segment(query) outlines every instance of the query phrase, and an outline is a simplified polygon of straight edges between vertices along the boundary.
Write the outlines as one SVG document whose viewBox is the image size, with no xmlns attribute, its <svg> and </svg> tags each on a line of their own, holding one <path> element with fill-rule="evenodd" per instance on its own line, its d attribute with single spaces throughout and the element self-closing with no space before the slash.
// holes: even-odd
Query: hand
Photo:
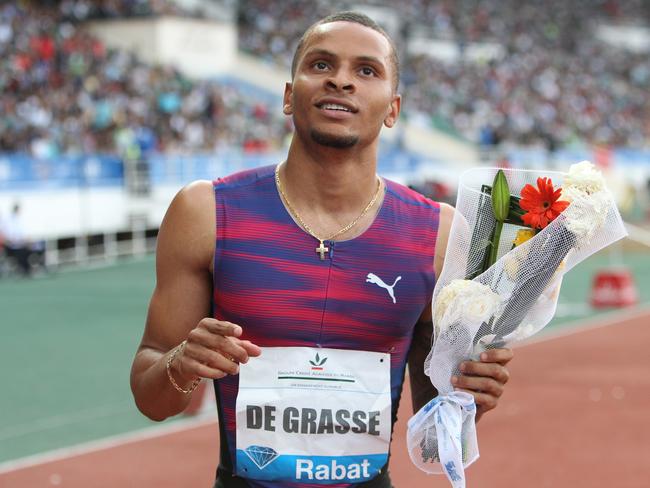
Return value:
<svg viewBox="0 0 650 488">
<path fill-rule="evenodd" d="M 465 391 L 473 395 L 477 406 L 476 420 L 479 420 L 484 413 L 496 407 L 499 399 L 509 378 L 509 373 L 506 367 L 507 363 L 513 358 L 514 354 L 511 349 L 501 348 L 499 349 L 489 349 L 481 353 L 480 361 L 464 361 L 460 365 L 461 376 L 452 376 L 452 383 L 457 390 Z"/>
<path fill-rule="evenodd" d="M 228 374 L 234 375 L 239 373 L 239 363 L 246 363 L 250 357 L 258 357 L 261 353 L 261 348 L 247 340 L 241 340 L 242 328 L 235 324 L 210 318 L 204 318 L 198 324 L 188 335 L 186 344 L 174 359 L 172 367 L 184 382 L 190 383 L 197 378 L 221 379 Z"/>
</svg>

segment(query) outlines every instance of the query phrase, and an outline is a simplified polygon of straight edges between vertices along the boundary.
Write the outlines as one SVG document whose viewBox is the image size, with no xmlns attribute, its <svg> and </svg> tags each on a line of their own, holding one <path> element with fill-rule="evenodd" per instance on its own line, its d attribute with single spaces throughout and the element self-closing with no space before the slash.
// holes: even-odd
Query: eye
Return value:
<svg viewBox="0 0 650 488">
<path fill-rule="evenodd" d="M 367 66 L 365 66 L 361 68 L 360 71 L 364 76 L 372 76 L 376 75 L 376 71 L 371 67 Z"/>
<path fill-rule="evenodd" d="M 318 70 L 325 70 L 328 68 L 328 64 L 326 62 L 322 61 L 318 61 L 314 63 L 313 62 L 313 67 Z"/>
</svg>

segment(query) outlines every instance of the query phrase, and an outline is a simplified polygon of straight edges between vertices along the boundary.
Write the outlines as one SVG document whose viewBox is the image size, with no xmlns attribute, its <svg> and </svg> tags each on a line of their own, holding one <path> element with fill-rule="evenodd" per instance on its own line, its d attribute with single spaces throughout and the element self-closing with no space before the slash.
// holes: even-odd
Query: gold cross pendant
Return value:
<svg viewBox="0 0 650 488">
<path fill-rule="evenodd" d="M 318 247 L 314 250 L 318 253 L 320 253 L 320 259 L 323 260 L 325 259 L 325 253 L 327 253 L 329 252 L 329 248 L 325 246 L 324 247 L 324 243 L 321 239 L 319 247 Z"/>
</svg>

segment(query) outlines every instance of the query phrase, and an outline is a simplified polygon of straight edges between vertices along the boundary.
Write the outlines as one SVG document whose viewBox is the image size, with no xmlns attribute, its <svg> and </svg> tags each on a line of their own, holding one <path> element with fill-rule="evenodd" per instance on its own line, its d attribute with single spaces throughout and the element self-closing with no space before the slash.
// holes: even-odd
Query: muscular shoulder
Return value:
<svg viewBox="0 0 650 488">
<path fill-rule="evenodd" d="M 213 182 L 206 180 L 197 180 L 183 187 L 177 194 L 172 203 L 173 204 L 177 202 L 187 205 L 198 204 L 199 208 L 204 210 L 204 204 L 209 202 L 213 205 L 214 201 L 214 191 Z M 212 207 L 210 207 L 208 211 L 212 212 Z"/>
<path fill-rule="evenodd" d="M 157 252 L 162 259 L 180 259 L 184 264 L 201 268 L 211 265 L 214 245 L 215 231 L 215 206 L 213 186 L 211 182 L 202 180 L 193 182 L 180 190 L 173 199 L 167 211 L 160 229 Z"/>
</svg>

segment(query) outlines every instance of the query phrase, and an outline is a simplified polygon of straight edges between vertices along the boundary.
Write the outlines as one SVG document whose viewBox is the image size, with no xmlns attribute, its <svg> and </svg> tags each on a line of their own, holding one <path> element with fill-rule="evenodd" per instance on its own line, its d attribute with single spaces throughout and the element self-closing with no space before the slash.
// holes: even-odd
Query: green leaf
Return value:
<svg viewBox="0 0 650 488">
<path fill-rule="evenodd" d="M 493 212 L 496 220 L 499 222 L 504 222 L 508 216 L 510 205 L 510 193 L 506 176 L 502 170 L 498 170 L 495 176 L 491 192 Z"/>
<path fill-rule="evenodd" d="M 309 363 L 313 366 L 318 366 L 318 364 L 310 360 Z"/>
<path fill-rule="evenodd" d="M 315 357 L 315 359 L 316 363 L 320 363 L 320 358 L 318 352 Z"/>
<path fill-rule="evenodd" d="M 324 365 L 327 360 L 327 357 L 325 357 L 320 363 L 319 365 L 321 366 Z"/>
</svg>

